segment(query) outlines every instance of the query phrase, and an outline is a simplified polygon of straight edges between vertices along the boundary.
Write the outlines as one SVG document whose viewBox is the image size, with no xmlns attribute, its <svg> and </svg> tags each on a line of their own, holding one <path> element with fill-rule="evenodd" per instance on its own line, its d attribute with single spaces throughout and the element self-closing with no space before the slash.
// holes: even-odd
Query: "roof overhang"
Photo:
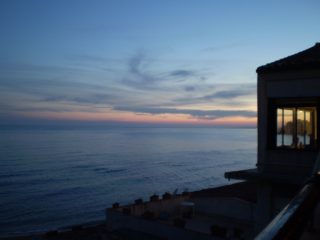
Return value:
<svg viewBox="0 0 320 240">
<path fill-rule="evenodd" d="M 278 184 L 278 183 L 285 184 L 294 184 L 294 185 L 303 183 L 307 179 L 300 177 L 282 173 L 266 172 L 259 171 L 257 167 L 253 169 L 241 170 L 237 171 L 225 172 L 224 176 L 228 179 L 253 181 L 266 182 Z"/>
</svg>

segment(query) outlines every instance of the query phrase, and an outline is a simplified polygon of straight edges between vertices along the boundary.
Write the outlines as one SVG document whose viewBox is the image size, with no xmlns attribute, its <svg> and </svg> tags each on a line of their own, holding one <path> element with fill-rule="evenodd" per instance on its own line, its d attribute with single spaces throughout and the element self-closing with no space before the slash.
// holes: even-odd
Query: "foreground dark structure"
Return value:
<svg viewBox="0 0 320 240">
<path fill-rule="evenodd" d="M 320 88 L 320 45 L 318 42 L 314 47 L 267 65 L 261 67 L 257 69 L 260 82 L 259 89 L 266 97 L 259 96 L 259 109 L 264 110 L 259 113 L 259 140 L 258 170 L 257 179 L 262 174 L 270 172 L 276 175 L 276 182 L 274 179 L 266 181 L 271 193 L 276 183 L 286 182 L 286 184 L 294 184 L 302 186 L 300 190 L 290 202 L 255 239 L 319 239 L 320 235 L 314 232 L 314 219 L 320 215 L 316 210 L 320 193 L 320 169 L 319 136 L 318 128 L 319 124 Z M 308 223 L 314 234 L 305 234 Z M 270 212 L 265 217 L 265 222 L 274 216 Z M 265 203 L 265 207 L 272 205 L 272 196 L 269 201 Z M 273 121 L 275 115 L 278 122 Z M 269 131 L 264 133 L 263 129 Z"/>
<path fill-rule="evenodd" d="M 319 151 L 319 130 L 318 132 L 320 105 L 320 44 L 318 43 L 309 49 L 260 67 L 257 69 L 258 77 L 258 160 L 256 169 L 225 173 L 227 177 L 258 182 L 257 213 L 255 231 L 260 232 L 284 206 L 288 202 L 287 189 L 292 188 L 300 188 L 309 180 L 307 187 L 309 194 L 303 191 L 296 198 L 305 196 L 298 202 L 317 201 L 317 174 L 313 172 Z M 296 218 L 301 218 L 301 214 L 307 212 L 303 210 Z M 309 185 L 311 177 L 313 184 Z M 304 228 L 301 223 L 299 229 Z M 278 186 L 282 186 L 280 192 Z M 295 221 L 290 217 L 289 221 Z"/>
</svg>

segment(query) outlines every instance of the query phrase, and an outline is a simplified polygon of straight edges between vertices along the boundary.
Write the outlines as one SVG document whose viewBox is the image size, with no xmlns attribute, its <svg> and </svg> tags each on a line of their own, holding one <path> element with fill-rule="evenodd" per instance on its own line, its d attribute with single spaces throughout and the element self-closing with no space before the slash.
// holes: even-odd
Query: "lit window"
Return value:
<svg viewBox="0 0 320 240">
<path fill-rule="evenodd" d="M 314 147 L 315 145 L 317 133 L 316 120 L 316 108 L 312 107 L 302 107 L 300 108 L 277 108 L 277 136 L 276 145 L 277 147 L 296 148 L 301 149 Z"/>
</svg>

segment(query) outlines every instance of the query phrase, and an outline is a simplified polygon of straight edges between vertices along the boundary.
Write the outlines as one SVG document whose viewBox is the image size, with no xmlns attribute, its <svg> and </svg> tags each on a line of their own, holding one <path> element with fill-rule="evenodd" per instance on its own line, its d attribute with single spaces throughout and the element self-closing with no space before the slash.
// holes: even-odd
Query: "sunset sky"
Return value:
<svg viewBox="0 0 320 240">
<path fill-rule="evenodd" d="M 281 1 L 195 0 L 170 0 L 166 1 L 146 0 L 85 1 L 75 0 L 29 1 L 1 0 L 0 5 L 0 124 L 17 123 L 62 122 L 90 122 L 136 124 L 142 123 L 153 124 L 172 124 L 250 126 L 256 126 L 256 67 L 308 48 L 320 41 L 320 0 Z"/>
</svg>

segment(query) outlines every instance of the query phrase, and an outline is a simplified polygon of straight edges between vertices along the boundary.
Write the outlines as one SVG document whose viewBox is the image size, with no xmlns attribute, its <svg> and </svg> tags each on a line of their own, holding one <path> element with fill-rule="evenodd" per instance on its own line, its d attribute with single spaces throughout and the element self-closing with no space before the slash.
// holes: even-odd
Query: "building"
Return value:
<svg viewBox="0 0 320 240">
<path fill-rule="evenodd" d="M 258 155 L 257 168 L 255 169 L 233 172 L 228 172 L 224 175 L 228 178 L 255 181 L 259 184 L 257 200 L 257 206 L 256 231 L 260 231 L 291 198 L 293 193 L 310 177 L 319 151 L 319 133 L 318 129 L 320 116 L 320 43 L 316 43 L 313 47 L 298 53 L 260 67 L 257 69 L 258 79 Z"/>
</svg>

